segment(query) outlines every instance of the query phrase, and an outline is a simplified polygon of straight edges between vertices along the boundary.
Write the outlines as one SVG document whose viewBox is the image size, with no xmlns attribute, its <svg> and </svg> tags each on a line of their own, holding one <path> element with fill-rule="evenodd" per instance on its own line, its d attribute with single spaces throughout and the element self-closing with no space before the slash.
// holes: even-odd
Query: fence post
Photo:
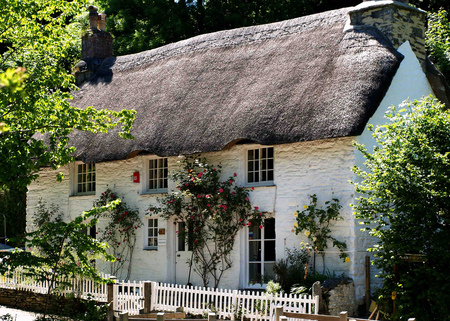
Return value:
<svg viewBox="0 0 450 321">
<path fill-rule="evenodd" d="M 110 321 L 114 321 L 114 284 L 112 283 L 108 283 L 107 286 L 107 304 L 109 304 L 108 309 L 107 316 L 107 320 Z"/>
<path fill-rule="evenodd" d="M 340 313 L 340 321 L 346 321 L 348 320 L 347 315 L 347 311 L 344 311 Z"/>
<path fill-rule="evenodd" d="M 288 321 L 288 318 L 285 316 L 280 316 L 279 321 Z"/>
<path fill-rule="evenodd" d="M 157 312 L 157 321 L 165 321 L 166 316 L 165 315 L 163 312 L 159 312 L 158 314 Z"/>
<path fill-rule="evenodd" d="M 127 321 L 129 320 L 128 315 L 128 313 L 126 312 L 124 313 L 120 313 L 119 316 L 119 321 Z"/>
<path fill-rule="evenodd" d="M 211 312 L 209 313 L 208 314 L 208 321 L 216 321 L 216 314 Z"/>
<path fill-rule="evenodd" d="M 283 316 L 283 306 L 277 306 L 275 310 L 275 321 L 280 321 L 280 317 Z"/>
<path fill-rule="evenodd" d="M 231 317 L 231 320 L 235 320 L 235 316 L 237 312 L 239 309 L 237 302 L 238 299 L 237 298 L 238 291 L 237 290 L 233 290 L 232 301 L 232 305 L 234 308 L 234 312 Z"/>
<path fill-rule="evenodd" d="M 143 283 L 144 293 L 144 313 L 146 314 L 150 312 L 151 310 L 151 298 L 152 294 L 151 283 L 152 282 L 146 281 Z"/>
</svg>

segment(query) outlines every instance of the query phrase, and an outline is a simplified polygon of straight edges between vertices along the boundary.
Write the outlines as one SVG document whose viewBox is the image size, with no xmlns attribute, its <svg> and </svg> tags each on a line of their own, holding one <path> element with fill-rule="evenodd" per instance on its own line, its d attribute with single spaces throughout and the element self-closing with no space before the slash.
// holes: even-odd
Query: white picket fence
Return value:
<svg viewBox="0 0 450 321">
<path fill-rule="evenodd" d="M 142 281 L 138 282 L 130 282 L 122 281 L 114 284 L 113 291 L 113 308 L 117 315 L 120 311 L 122 313 L 126 312 L 132 315 L 137 315 L 144 306 L 144 286 Z"/>
<path fill-rule="evenodd" d="M 318 314 L 318 297 L 289 294 L 270 295 L 262 292 L 221 289 L 215 289 L 172 284 L 161 284 L 157 282 L 151 282 L 150 310 L 175 311 L 178 307 L 183 307 L 184 312 L 199 315 L 210 312 L 215 312 L 220 319 L 228 318 L 233 320 L 246 318 L 251 320 L 272 321 L 275 313 L 275 307 L 283 306 L 285 312 Z M 117 281 L 113 286 L 113 308 L 116 313 L 127 312 L 131 315 L 137 315 L 144 306 L 144 282 Z M 56 293 L 62 295 L 73 293 L 77 297 L 85 299 L 90 298 L 99 302 L 107 302 L 108 295 L 107 284 L 99 284 L 91 280 L 76 278 L 63 280 L 71 284 Z M 0 288 L 23 290 L 46 294 L 48 287 L 48 282 L 38 281 L 30 277 L 26 277 L 21 269 L 16 269 L 10 277 L 0 276 Z M 103 278 L 113 278 L 109 275 L 103 274 Z"/>
<path fill-rule="evenodd" d="M 101 284 L 89 279 L 83 279 L 79 277 L 69 278 L 71 279 L 58 277 L 57 282 L 62 282 L 71 284 L 59 289 L 53 293 L 55 294 L 62 295 L 73 294 L 77 297 L 85 299 L 91 298 L 90 299 L 100 302 L 107 302 L 107 284 Z M 13 289 L 33 292 L 36 293 L 46 294 L 49 286 L 49 282 L 36 280 L 35 278 L 29 277 L 24 274 L 23 269 L 15 269 L 9 277 L 0 274 L 0 288 Z M 102 278 L 111 278 L 111 275 L 106 274 L 102 274 Z"/>
<path fill-rule="evenodd" d="M 318 297 L 306 296 L 291 294 L 284 294 L 272 295 L 260 292 L 205 288 L 171 284 L 159 284 L 152 281 L 151 310 L 175 311 L 179 307 L 183 307 L 184 312 L 194 314 L 201 315 L 206 312 L 215 312 L 220 319 L 228 318 L 235 319 L 244 317 L 251 320 L 273 320 L 276 306 L 283 306 L 285 312 L 305 313 L 314 314 L 318 314 Z"/>
</svg>

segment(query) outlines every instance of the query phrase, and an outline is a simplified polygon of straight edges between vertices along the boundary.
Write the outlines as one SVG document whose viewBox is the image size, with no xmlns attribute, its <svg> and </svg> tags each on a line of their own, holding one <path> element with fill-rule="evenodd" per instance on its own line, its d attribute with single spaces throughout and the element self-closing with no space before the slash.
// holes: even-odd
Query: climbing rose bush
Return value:
<svg viewBox="0 0 450 321">
<path fill-rule="evenodd" d="M 211 279 L 214 284 L 214 288 L 218 286 L 223 273 L 232 266 L 231 254 L 234 244 L 236 235 L 240 229 L 246 226 L 257 226 L 262 229 L 264 222 L 265 214 L 256 207 L 252 206 L 249 199 L 249 194 L 251 190 L 235 185 L 236 173 L 226 179 L 221 179 L 221 165 L 215 165 L 208 164 L 206 159 L 200 159 L 192 157 L 184 157 L 180 160 L 181 170 L 173 175 L 173 179 L 176 183 L 176 191 L 159 200 L 159 207 L 149 207 L 149 212 L 157 214 L 168 220 L 173 219 L 175 223 L 179 222 L 184 223 L 185 228 L 177 231 L 179 237 L 186 241 L 193 254 L 190 263 L 194 270 L 201 278 L 205 287 L 209 285 Z"/>
</svg>

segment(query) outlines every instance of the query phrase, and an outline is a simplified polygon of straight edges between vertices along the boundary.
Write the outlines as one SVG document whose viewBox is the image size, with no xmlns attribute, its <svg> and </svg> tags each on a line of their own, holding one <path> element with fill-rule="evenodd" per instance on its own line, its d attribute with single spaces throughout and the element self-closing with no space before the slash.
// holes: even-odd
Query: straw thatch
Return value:
<svg viewBox="0 0 450 321">
<path fill-rule="evenodd" d="M 118 110 L 129 107 L 138 111 L 133 130 L 134 140 L 123 140 L 113 133 L 95 135 L 77 132 L 72 135 L 71 142 L 77 149 L 78 158 L 86 162 L 96 162 L 123 159 L 140 151 L 165 156 L 222 150 L 231 143 L 244 139 L 266 145 L 270 145 L 356 135 L 360 134 L 385 94 L 402 58 L 392 47 L 389 41 L 374 27 L 363 27 L 343 33 L 348 9 L 342 9 L 281 22 L 208 34 L 137 54 L 106 59 L 95 77 L 75 94 L 73 104 L 81 108 L 88 106 Z"/>
</svg>

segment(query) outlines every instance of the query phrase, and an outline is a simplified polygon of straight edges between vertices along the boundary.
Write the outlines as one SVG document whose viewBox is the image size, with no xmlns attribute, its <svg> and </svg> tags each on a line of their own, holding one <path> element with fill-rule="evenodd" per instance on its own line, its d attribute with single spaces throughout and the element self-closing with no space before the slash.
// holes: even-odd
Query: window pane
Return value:
<svg viewBox="0 0 450 321">
<path fill-rule="evenodd" d="M 264 266 L 264 279 L 265 283 L 269 280 L 274 280 L 275 278 L 275 274 L 273 270 L 274 264 L 275 263 L 265 263 Z"/>
<path fill-rule="evenodd" d="M 259 149 L 255 149 L 257 150 L 254 150 L 254 156 L 256 160 L 257 158 L 257 161 L 260 157 L 259 156 Z"/>
<path fill-rule="evenodd" d="M 267 148 L 264 148 L 260 151 L 262 151 L 262 155 L 261 158 L 267 158 Z"/>
<path fill-rule="evenodd" d="M 274 154 L 273 147 L 269 147 L 271 148 L 268 148 L 268 158 L 273 158 L 274 156 Z"/>
<path fill-rule="evenodd" d="M 264 261 L 275 261 L 275 241 L 265 241 L 264 248 Z"/>
<path fill-rule="evenodd" d="M 254 170 L 253 161 L 249 162 L 248 163 L 248 171 L 253 171 Z"/>
<path fill-rule="evenodd" d="M 249 241 L 249 261 L 252 262 L 257 261 L 261 261 L 261 242 L 259 241 Z"/>
<path fill-rule="evenodd" d="M 177 234 L 178 240 L 178 251 L 185 251 L 185 241 L 181 236 L 180 238 L 179 234 L 185 227 L 185 223 L 181 222 L 182 223 L 178 223 L 178 236 Z"/>
<path fill-rule="evenodd" d="M 259 176 L 259 172 L 255 172 L 254 175 L 254 182 L 259 182 L 260 181 Z"/>
<path fill-rule="evenodd" d="M 254 159 L 254 152 L 253 150 L 249 150 L 248 153 L 248 160 L 250 161 Z"/>
<path fill-rule="evenodd" d="M 154 225 L 154 227 L 158 227 L 158 219 L 153 219 Z"/>
<path fill-rule="evenodd" d="M 249 227 L 249 238 L 250 240 L 250 235 L 252 235 L 252 240 L 261 239 L 261 230 L 258 225 L 257 227 L 256 225 L 254 226 Z"/>
<path fill-rule="evenodd" d="M 248 183 L 250 183 L 254 182 L 253 177 L 253 173 L 248 173 L 248 178 L 247 179 Z"/>
<path fill-rule="evenodd" d="M 158 244 L 158 240 L 156 236 L 154 239 L 154 246 L 156 247 Z"/>
<path fill-rule="evenodd" d="M 249 281 L 252 283 L 259 283 L 261 278 L 261 264 L 259 263 L 250 263 L 249 266 Z"/>
<path fill-rule="evenodd" d="M 266 171 L 262 171 L 261 174 L 262 178 L 261 176 L 261 181 L 267 181 L 267 175 Z"/>
<path fill-rule="evenodd" d="M 269 169 L 273 169 L 274 167 L 273 159 L 268 159 L 267 163 L 268 162 L 267 168 Z"/>
<path fill-rule="evenodd" d="M 148 236 L 151 237 L 153 236 L 153 228 L 150 228 L 148 231 Z"/>
<path fill-rule="evenodd" d="M 274 218 L 270 218 L 265 220 L 264 231 L 264 238 L 267 239 L 275 239 L 275 220 Z"/>
</svg>

